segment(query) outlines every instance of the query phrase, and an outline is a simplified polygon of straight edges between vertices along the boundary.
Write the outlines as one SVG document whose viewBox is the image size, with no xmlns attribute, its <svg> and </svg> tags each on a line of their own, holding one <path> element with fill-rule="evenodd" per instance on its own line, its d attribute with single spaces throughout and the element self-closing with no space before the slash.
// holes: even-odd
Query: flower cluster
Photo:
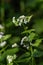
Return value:
<svg viewBox="0 0 43 65">
<path fill-rule="evenodd" d="M 29 44 L 25 44 L 24 41 L 28 41 L 28 37 L 26 36 L 24 36 L 21 41 L 20 45 L 24 45 L 22 46 L 24 47 L 28 49 L 29 49 Z"/>
<path fill-rule="evenodd" d="M 15 58 L 17 57 L 15 53 L 12 57 L 12 55 L 8 55 L 7 58 L 8 64 L 9 64 L 15 59 L 17 59 Z"/>
<path fill-rule="evenodd" d="M 6 45 L 6 41 L 4 41 L 0 43 L 0 47 L 4 47 Z"/>
<path fill-rule="evenodd" d="M 23 15 L 21 16 L 16 20 L 14 16 L 13 19 L 13 21 L 12 21 L 15 25 L 20 26 L 23 24 L 21 23 L 27 24 L 29 22 L 33 15 L 29 16 L 27 16 L 27 17 Z"/>
<path fill-rule="evenodd" d="M 27 39 L 27 36 L 26 36 L 24 37 L 23 37 L 20 44 L 21 44 L 21 45 L 25 43 L 22 42 L 25 42 L 23 41 Z"/>
<path fill-rule="evenodd" d="M 13 59 L 13 56 L 8 55 L 7 58 L 8 63 L 11 63 Z"/>
</svg>

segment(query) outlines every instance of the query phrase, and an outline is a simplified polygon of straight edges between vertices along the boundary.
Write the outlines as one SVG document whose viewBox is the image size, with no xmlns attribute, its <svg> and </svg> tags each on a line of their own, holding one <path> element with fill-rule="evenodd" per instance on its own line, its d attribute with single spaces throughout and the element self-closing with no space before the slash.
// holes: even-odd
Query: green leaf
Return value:
<svg viewBox="0 0 43 65">
<path fill-rule="evenodd" d="M 31 55 L 29 54 L 31 53 L 27 52 L 25 53 L 20 56 L 19 56 L 18 60 L 25 58 L 27 58 Z"/>
<path fill-rule="evenodd" d="M 42 39 L 37 39 L 34 44 L 31 45 L 37 47 L 38 47 L 42 41 Z"/>
<path fill-rule="evenodd" d="M 34 15 L 31 15 L 26 17 L 28 22 L 30 22 L 30 21 L 33 16 Z"/>
<path fill-rule="evenodd" d="M 36 34 L 32 32 L 33 33 L 30 33 L 29 37 L 29 41 L 31 41 L 31 43 L 34 38 Z"/>
<path fill-rule="evenodd" d="M 25 34 L 29 33 L 30 35 L 30 33 L 35 31 L 35 29 L 31 29 L 29 30 L 24 31 L 20 34 Z"/>
<path fill-rule="evenodd" d="M 15 61 L 17 62 L 24 62 L 32 60 L 31 59 L 31 57 L 23 59 L 20 60 Z"/>
<path fill-rule="evenodd" d="M 18 43 L 20 41 L 20 37 L 16 37 L 18 36 L 14 37 L 13 37 L 9 40 L 10 44 Z"/>
<path fill-rule="evenodd" d="M 34 49 L 34 53 L 33 56 L 36 57 L 42 57 L 43 55 L 43 51 L 35 50 Z"/>
<path fill-rule="evenodd" d="M 8 39 L 12 36 L 9 34 L 4 36 L 0 39 L 0 42 L 2 40 L 3 41 Z"/>
</svg>

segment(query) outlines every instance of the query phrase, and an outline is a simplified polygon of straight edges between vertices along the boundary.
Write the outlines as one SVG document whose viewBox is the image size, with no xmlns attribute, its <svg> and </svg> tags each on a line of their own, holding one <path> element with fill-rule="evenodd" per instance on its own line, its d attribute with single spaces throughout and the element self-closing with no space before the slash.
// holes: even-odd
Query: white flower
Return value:
<svg viewBox="0 0 43 65">
<path fill-rule="evenodd" d="M 28 49 L 29 49 L 29 45 L 27 44 L 26 46 L 25 44 L 22 46 Z"/>
<path fill-rule="evenodd" d="M 32 45 L 31 41 L 30 44 L 31 45 Z"/>
<path fill-rule="evenodd" d="M 22 46 L 25 47 L 26 47 L 26 45 Z"/>
<path fill-rule="evenodd" d="M 24 24 L 27 24 L 28 21 L 25 19 L 24 20 Z"/>
<path fill-rule="evenodd" d="M 22 23 L 21 22 L 17 25 L 21 26 Z"/>
<path fill-rule="evenodd" d="M 25 17 L 23 14 L 22 16 L 21 16 L 16 20 L 20 23 L 17 25 L 21 26 L 21 24 L 22 24 Z"/>
<path fill-rule="evenodd" d="M 24 19 L 24 23 L 26 24 L 27 23 L 26 16 Z"/>
<path fill-rule="evenodd" d="M 23 19 L 20 19 L 18 26 L 19 25 L 20 27 L 23 22 Z"/>
<path fill-rule="evenodd" d="M 4 47 L 6 45 L 6 41 L 0 43 L 0 47 Z"/>
<path fill-rule="evenodd" d="M 27 24 L 29 22 L 33 15 L 32 15 L 28 17 L 27 17 L 23 15 L 21 16 L 20 16 L 16 21 L 14 16 L 13 18 L 13 23 L 15 23 L 19 26 L 21 26 L 22 23 Z"/>
<path fill-rule="evenodd" d="M 13 17 L 13 21 L 11 22 L 15 23 L 16 22 L 15 17 Z"/>
<path fill-rule="evenodd" d="M 27 46 L 27 49 L 29 49 L 29 46 Z"/>
<path fill-rule="evenodd" d="M 23 19 L 21 19 L 20 22 L 21 24 L 23 21 Z"/>
<path fill-rule="evenodd" d="M 10 64 L 13 60 L 13 56 L 9 55 L 8 54 L 7 59 L 8 63 Z"/>
<path fill-rule="evenodd" d="M 0 29 L 3 29 L 4 28 L 0 23 Z"/>
<path fill-rule="evenodd" d="M 24 40 L 28 38 L 27 37 L 26 35 L 25 37 L 23 37 L 20 44 L 22 45 Z"/>
<path fill-rule="evenodd" d="M 14 43 L 12 46 L 12 48 L 15 47 L 19 46 L 16 44 L 18 43 Z"/>
<path fill-rule="evenodd" d="M 19 23 L 19 18 L 17 20 Z"/>
</svg>

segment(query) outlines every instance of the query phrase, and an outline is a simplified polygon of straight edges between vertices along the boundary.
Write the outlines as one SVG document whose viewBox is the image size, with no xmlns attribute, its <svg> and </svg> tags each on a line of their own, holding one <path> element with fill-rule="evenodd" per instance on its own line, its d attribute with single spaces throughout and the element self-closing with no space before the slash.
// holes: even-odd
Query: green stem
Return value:
<svg viewBox="0 0 43 65">
<path fill-rule="evenodd" d="M 31 55 L 32 61 L 32 65 L 34 65 L 34 60 L 33 53 L 33 49 L 31 45 Z"/>
<path fill-rule="evenodd" d="M 18 65 L 18 63 L 14 61 L 15 64 Z"/>
<path fill-rule="evenodd" d="M 5 47 L 1 50 L 0 51 L 1 54 L 4 50 L 5 52 L 5 50 L 8 46 L 8 45 Z"/>
<path fill-rule="evenodd" d="M 32 58 L 30 57 L 28 58 L 16 61 L 16 62 L 20 63 L 18 62 L 23 62 L 28 61 Z"/>
<path fill-rule="evenodd" d="M 13 63 L 9 63 L 6 65 L 13 65 Z"/>
</svg>

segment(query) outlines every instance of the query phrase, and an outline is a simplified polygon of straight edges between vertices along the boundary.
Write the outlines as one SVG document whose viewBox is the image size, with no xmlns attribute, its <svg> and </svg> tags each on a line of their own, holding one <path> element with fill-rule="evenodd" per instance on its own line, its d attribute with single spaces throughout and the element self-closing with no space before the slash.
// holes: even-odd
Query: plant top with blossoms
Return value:
<svg viewBox="0 0 43 65">
<path fill-rule="evenodd" d="M 16 20 L 14 16 L 13 19 L 13 21 L 12 21 L 16 26 L 20 26 L 24 23 L 25 24 L 29 23 L 29 22 L 33 15 L 29 16 L 27 16 L 27 17 L 23 15 L 21 16 L 17 19 Z"/>
<path fill-rule="evenodd" d="M 14 24 L 14 29 L 13 30 L 11 30 L 11 32 L 13 31 L 13 33 L 9 33 L 11 28 L 10 29 L 8 27 L 9 31 L 8 34 L 5 34 L 5 31 L 8 32 L 5 30 L 5 27 L 2 24 L 0 24 L 0 64 L 1 64 L 1 62 L 3 62 L 2 65 L 3 65 L 3 64 L 5 62 L 6 63 L 6 65 L 21 65 L 22 64 L 24 65 L 25 64 L 25 65 L 28 65 L 29 64 L 29 65 L 36 65 L 35 58 L 40 58 L 41 56 L 43 56 L 43 52 L 42 52 L 42 49 L 39 47 L 41 45 L 43 39 L 38 36 L 38 34 L 35 32 L 35 29 L 31 28 L 31 29 L 29 29 L 29 26 L 28 26 L 33 16 L 33 15 L 30 15 L 30 16 L 24 16 L 24 15 L 21 16 L 16 19 L 15 17 L 12 18 L 12 26 Z M 4 32 L 3 29 L 5 30 Z M 6 61 L 4 61 L 6 59 Z M 15 31 L 17 31 L 15 32 Z M 28 25 L 27 25 L 28 24 Z M 14 31 L 13 30 L 14 30 Z M 3 61 L 4 61 L 4 62 Z"/>
</svg>

